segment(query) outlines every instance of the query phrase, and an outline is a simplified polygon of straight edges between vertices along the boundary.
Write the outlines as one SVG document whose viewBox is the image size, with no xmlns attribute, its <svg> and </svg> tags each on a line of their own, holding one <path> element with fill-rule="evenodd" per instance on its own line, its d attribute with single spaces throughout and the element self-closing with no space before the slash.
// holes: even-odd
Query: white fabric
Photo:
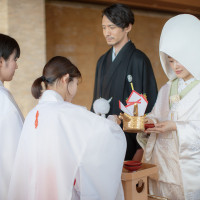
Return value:
<svg viewBox="0 0 200 200">
<path fill-rule="evenodd" d="M 96 99 L 93 104 L 93 109 L 95 113 L 95 114 L 99 115 L 103 117 L 105 117 L 108 112 L 109 112 L 110 108 L 110 102 L 112 99 L 112 98 L 109 100 L 107 100 L 103 98 L 98 98 L 100 99 Z"/>
<path fill-rule="evenodd" d="M 200 200 L 200 118 L 200 84 L 196 85 L 193 89 L 180 100 L 175 102 L 170 111 L 169 104 L 169 100 L 171 81 L 164 85 L 159 92 L 156 103 L 151 113 L 147 117 L 151 118 L 155 123 L 173 119 L 176 123 L 177 131 L 174 131 L 161 134 L 152 133 L 149 138 L 144 134 L 139 134 L 137 138 L 145 150 L 144 162 L 152 163 L 158 165 L 159 172 L 158 177 L 151 177 L 149 185 L 149 190 L 151 194 L 153 194 L 166 197 L 172 200 Z M 186 14 L 182 14 L 174 17 L 167 21 L 163 28 L 161 35 L 159 48 L 161 63 L 164 70 L 169 79 L 172 80 L 177 77 L 169 65 L 168 56 L 169 55 L 180 63 L 198 80 L 200 80 L 200 55 L 199 51 L 200 43 L 200 21 L 196 17 Z M 179 81 L 179 93 L 184 87 L 184 82 Z"/>
<path fill-rule="evenodd" d="M 82 107 L 65 102 L 59 94 L 51 90 L 46 90 L 43 94 L 39 103 L 28 115 L 25 121 L 16 157 L 16 160 L 9 190 L 9 200 L 69 200 L 73 199 L 90 200 L 115 200 L 121 183 L 121 174 L 126 148 L 126 142 L 124 134 L 120 127 L 115 123 L 86 110 Z M 39 112 L 38 119 L 38 126 L 35 128 L 36 115 L 37 111 Z M 73 184 L 76 177 L 76 183 L 73 190 Z"/>
<path fill-rule="evenodd" d="M 177 132 L 171 132 L 160 134 L 151 134 L 146 145 L 144 162 L 152 163 L 158 165 L 159 171 L 158 179 L 150 181 L 150 193 L 155 195 L 167 197 L 172 200 L 200 200 L 200 136 L 200 84 L 198 84 L 182 99 L 179 101 L 175 111 L 177 115 L 177 119 L 176 124 L 177 128 Z M 150 118 L 158 122 L 169 120 L 171 120 L 171 112 L 169 108 L 169 95 L 171 84 L 169 81 L 167 84 L 163 86 L 159 92 L 156 103 L 152 111 L 148 116 Z M 185 197 L 182 196 L 184 192 Z"/>
<path fill-rule="evenodd" d="M 12 172 L 13 165 L 18 143 L 22 128 L 24 119 L 15 101 L 10 93 L 3 85 L 1 81 L 0 82 L 0 200 L 6 200 L 7 198 L 8 189 L 10 181 L 11 172 Z"/>
<path fill-rule="evenodd" d="M 163 28 L 160 39 L 159 51 L 160 53 L 160 58 L 163 69 L 169 79 L 172 80 L 176 78 L 176 76 L 169 65 L 169 62 L 167 58 L 168 55 L 175 59 L 180 63 L 198 80 L 200 80 L 200 66 L 199 68 L 200 60 L 200 53 L 199 49 L 200 45 L 200 20 L 192 15 L 186 14 L 182 14 L 169 19 L 166 23 Z"/>
<path fill-rule="evenodd" d="M 185 81 L 181 78 L 179 78 L 178 81 L 178 94 L 179 94 L 191 83 L 197 79 L 193 78 L 192 78 L 186 81 Z M 180 101 L 176 101 L 172 103 L 171 106 L 171 111 L 173 111 L 173 118 L 175 119 L 177 117 L 176 112 L 176 108 L 179 102 Z"/>
<path fill-rule="evenodd" d="M 179 78 L 178 83 L 178 94 L 180 94 L 182 90 L 183 90 L 191 83 L 197 79 L 193 78 L 188 79 L 190 80 L 185 81 L 181 78 Z"/>
</svg>

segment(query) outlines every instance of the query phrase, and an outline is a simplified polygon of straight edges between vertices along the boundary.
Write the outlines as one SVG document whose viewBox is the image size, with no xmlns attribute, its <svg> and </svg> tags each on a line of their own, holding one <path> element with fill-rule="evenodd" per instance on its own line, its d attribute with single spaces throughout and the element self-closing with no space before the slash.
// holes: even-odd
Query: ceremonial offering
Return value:
<svg viewBox="0 0 200 200">
<path fill-rule="evenodd" d="M 125 113 L 124 114 L 120 113 L 119 117 L 122 121 L 123 119 L 123 131 L 131 133 L 135 133 L 142 132 L 145 130 L 144 125 L 144 116 L 138 117 L 140 116 L 131 116 Z"/>
<path fill-rule="evenodd" d="M 123 187 L 125 200 L 134 200 L 132 199 L 139 200 L 148 200 L 148 190 L 147 177 L 150 176 L 154 175 L 155 176 L 157 174 L 158 170 L 157 166 L 153 165 L 154 164 L 141 163 L 140 167 L 141 168 L 136 171 L 131 172 L 128 170 L 124 168 L 123 169 L 121 178 Z M 125 163 L 132 164 L 128 162 L 133 162 L 135 161 L 124 161 L 124 165 Z"/>
<path fill-rule="evenodd" d="M 124 163 L 123 167 L 129 171 L 135 171 L 141 168 L 141 162 L 137 161 L 124 161 Z"/>
<path fill-rule="evenodd" d="M 149 128 L 154 128 L 156 126 L 153 124 L 146 124 L 144 125 L 145 129 L 145 130 Z"/>
<path fill-rule="evenodd" d="M 140 161 L 135 161 L 132 160 L 128 161 L 124 161 L 124 165 L 131 166 L 138 166 L 142 164 Z"/>
<path fill-rule="evenodd" d="M 119 117 L 122 121 L 123 119 L 123 129 L 125 132 L 134 133 L 142 132 L 145 130 L 144 119 L 145 118 L 144 115 L 148 102 L 145 95 L 141 95 L 134 90 L 133 90 L 127 101 L 126 100 L 127 105 L 125 107 L 119 100 L 119 108 L 125 113 L 120 113 Z"/>
</svg>

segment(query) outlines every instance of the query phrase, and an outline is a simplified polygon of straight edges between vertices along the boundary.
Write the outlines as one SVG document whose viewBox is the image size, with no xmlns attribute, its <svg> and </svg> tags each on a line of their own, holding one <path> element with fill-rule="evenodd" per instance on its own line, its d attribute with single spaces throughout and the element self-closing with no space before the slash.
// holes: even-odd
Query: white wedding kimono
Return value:
<svg viewBox="0 0 200 200">
<path fill-rule="evenodd" d="M 145 150 L 144 157 L 144 162 L 155 164 L 157 165 L 159 170 L 158 177 L 151 177 L 149 184 L 149 192 L 158 196 L 164 196 L 171 200 L 200 200 L 200 83 L 196 80 L 200 80 L 200 56 L 199 52 L 200 40 L 200 22 L 196 17 L 186 14 L 182 14 L 174 17 L 167 21 L 163 29 L 161 34 L 159 50 L 161 62 L 163 69 L 170 81 L 160 89 L 155 105 L 151 113 L 146 117 L 153 119 L 154 123 L 170 120 L 175 121 L 177 129 L 177 131 L 168 132 L 157 134 L 152 132 L 149 137 L 144 132 L 137 135 L 138 141 Z M 187 69 L 193 76 L 197 84 L 192 88 L 189 89 L 185 96 L 181 97 L 181 92 L 177 91 L 177 95 L 172 96 L 172 91 L 170 92 L 172 82 L 175 79 L 176 75 L 170 66 L 168 56 L 172 57 Z M 178 90 L 182 87 L 179 84 Z"/>
<path fill-rule="evenodd" d="M 90 200 L 115 200 L 118 192 L 122 195 L 117 199 L 123 199 L 123 192 L 121 186 L 121 174 L 126 148 L 126 142 L 124 134 L 119 125 L 111 121 L 101 117 L 89 111 L 84 108 L 64 101 L 59 94 L 52 90 L 46 90 L 43 94 L 38 104 L 28 115 L 25 121 L 18 149 L 13 173 L 9 190 L 9 200 L 69 200 L 73 199 Z"/>
<path fill-rule="evenodd" d="M 177 120 L 176 119 L 177 132 L 172 132 L 160 134 L 151 134 L 145 148 L 145 153 L 144 162 L 156 164 L 159 169 L 158 180 L 156 176 L 154 181 L 150 181 L 150 193 L 155 195 L 167 197 L 173 200 L 183 200 L 185 192 L 185 198 L 189 200 L 200 200 L 200 84 L 196 85 L 179 103 L 176 110 Z M 171 83 L 169 82 L 160 89 L 155 107 L 147 117 L 150 118 L 157 122 L 171 120 L 171 112 L 169 108 L 169 95 Z"/>
<path fill-rule="evenodd" d="M 0 82 L 0 200 L 6 200 L 7 198 L 9 184 L 15 156 L 17 149 L 17 147 L 21 132 L 24 118 L 15 101 L 10 93 L 3 85 L 1 81 Z"/>
</svg>

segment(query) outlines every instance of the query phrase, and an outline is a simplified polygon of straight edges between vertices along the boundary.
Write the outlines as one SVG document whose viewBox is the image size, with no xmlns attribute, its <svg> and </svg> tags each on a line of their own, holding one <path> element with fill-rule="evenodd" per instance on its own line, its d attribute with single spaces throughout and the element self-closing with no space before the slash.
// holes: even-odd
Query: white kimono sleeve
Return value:
<svg viewBox="0 0 200 200">
<path fill-rule="evenodd" d="M 124 199 L 123 195 L 123 191 L 121 185 L 121 175 L 123 164 L 126 148 L 126 142 L 124 134 L 120 127 L 115 123 L 106 119 L 101 121 L 97 120 L 96 122 L 93 136 L 89 140 L 88 146 L 83 156 L 83 158 L 79 168 L 80 179 L 80 183 L 79 187 L 80 191 L 80 200 L 114 200 L 117 198 L 117 194 L 119 195 L 118 199 Z"/>
<path fill-rule="evenodd" d="M 177 127 L 177 131 L 179 140 L 180 164 L 181 169 L 185 195 L 186 199 L 199 200 L 200 196 L 200 173 L 195 173 L 200 171 L 200 120 L 197 121 L 177 122 L 176 123 Z M 198 118 L 199 120 L 200 116 L 200 114 Z"/>
<path fill-rule="evenodd" d="M 23 124 L 23 120 L 20 115 L 14 104 L 14 102 L 11 102 L 7 95 L 4 93 L 0 92 L 0 138 L 1 136 L 0 143 L 0 199 L 3 199 L 2 200 L 7 198 L 8 189 L 13 166 L 14 164 L 15 155 L 17 150 L 18 143 L 20 136 Z"/>
<path fill-rule="evenodd" d="M 149 118 L 153 120 L 155 125 L 158 122 L 167 120 L 167 119 L 169 112 L 169 92 L 170 86 L 169 84 L 165 84 L 160 90 L 158 94 L 156 102 L 152 110 L 147 116 L 147 118 Z M 153 147 L 155 143 L 156 138 L 156 134 L 152 133 L 151 136 L 145 133 L 138 133 L 137 136 L 137 140 L 140 145 L 144 150 L 146 147 L 147 141 L 149 145 L 151 143 L 152 143 L 151 147 Z M 149 150 L 152 151 L 152 150 L 153 149 Z"/>
</svg>

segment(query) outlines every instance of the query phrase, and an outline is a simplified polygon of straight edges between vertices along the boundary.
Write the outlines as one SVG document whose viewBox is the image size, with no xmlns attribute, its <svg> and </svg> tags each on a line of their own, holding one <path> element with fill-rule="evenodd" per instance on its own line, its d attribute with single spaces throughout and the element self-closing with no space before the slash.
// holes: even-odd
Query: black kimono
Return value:
<svg viewBox="0 0 200 200">
<path fill-rule="evenodd" d="M 95 84 L 93 102 L 97 99 L 101 97 L 107 99 L 107 100 L 113 97 L 112 101 L 110 103 L 110 110 L 108 115 L 119 115 L 120 112 L 122 112 L 119 108 L 119 99 L 125 106 L 127 97 L 128 98 L 132 91 L 130 83 L 128 82 L 127 75 L 131 75 L 133 79 L 132 81 L 134 90 L 141 94 L 146 94 L 148 101 L 148 105 L 146 113 L 150 112 L 156 100 L 157 96 L 157 87 L 156 82 L 150 61 L 146 55 L 135 47 L 133 43 L 129 40 L 119 52 L 114 61 L 112 63 L 112 48 L 102 56 L 99 58 L 97 65 L 95 79 Z M 127 141 L 127 150 L 125 160 L 131 160 L 138 148 L 141 148 L 136 140 L 136 134 L 132 133 L 125 133 Z"/>
</svg>

